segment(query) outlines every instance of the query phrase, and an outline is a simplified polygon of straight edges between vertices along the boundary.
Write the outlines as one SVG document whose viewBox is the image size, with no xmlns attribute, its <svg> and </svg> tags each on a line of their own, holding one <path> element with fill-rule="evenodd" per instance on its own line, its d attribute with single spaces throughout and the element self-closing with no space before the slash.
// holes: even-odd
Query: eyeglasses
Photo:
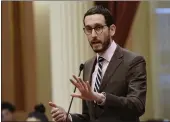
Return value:
<svg viewBox="0 0 170 122">
<path fill-rule="evenodd" d="M 97 35 L 101 34 L 103 32 L 103 28 L 108 25 L 100 25 L 102 26 L 98 26 L 94 27 L 95 28 L 87 27 L 83 28 L 85 34 L 88 35 L 92 34 L 93 29 L 94 29 Z"/>
</svg>

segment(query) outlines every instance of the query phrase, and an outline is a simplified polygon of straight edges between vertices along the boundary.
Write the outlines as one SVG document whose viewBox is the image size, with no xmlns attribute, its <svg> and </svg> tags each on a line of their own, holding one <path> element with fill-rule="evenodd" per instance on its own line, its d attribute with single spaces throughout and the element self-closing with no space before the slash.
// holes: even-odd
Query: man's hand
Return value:
<svg viewBox="0 0 170 122">
<path fill-rule="evenodd" d="M 58 106 L 55 104 L 51 102 L 49 102 L 49 105 L 52 107 L 51 112 L 52 117 L 55 121 L 56 122 L 66 122 L 66 118 L 67 114 L 66 112 L 62 107 Z"/>
<path fill-rule="evenodd" d="M 90 86 L 88 81 L 86 82 L 81 79 L 82 78 L 77 78 L 74 74 L 73 77 L 75 80 L 70 79 L 71 83 L 77 88 L 79 89 L 77 90 L 79 90 L 81 94 L 79 94 L 73 93 L 71 96 L 83 99 L 84 100 L 94 101 L 98 102 L 102 102 L 102 100 L 103 94 L 96 92 L 93 91 Z"/>
</svg>

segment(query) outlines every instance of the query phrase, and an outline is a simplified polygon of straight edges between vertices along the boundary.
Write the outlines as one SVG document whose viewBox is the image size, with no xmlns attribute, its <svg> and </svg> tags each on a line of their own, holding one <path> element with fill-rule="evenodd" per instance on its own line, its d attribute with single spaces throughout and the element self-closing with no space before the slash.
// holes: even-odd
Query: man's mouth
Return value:
<svg viewBox="0 0 170 122">
<path fill-rule="evenodd" d="M 95 41 L 90 43 L 93 45 L 96 44 L 101 44 L 101 42 L 99 41 Z"/>
</svg>

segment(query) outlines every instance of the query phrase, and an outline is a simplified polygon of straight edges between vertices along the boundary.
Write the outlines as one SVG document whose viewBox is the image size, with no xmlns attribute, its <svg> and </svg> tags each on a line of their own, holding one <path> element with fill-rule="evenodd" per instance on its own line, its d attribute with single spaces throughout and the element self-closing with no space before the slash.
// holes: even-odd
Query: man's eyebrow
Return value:
<svg viewBox="0 0 170 122">
<path fill-rule="evenodd" d="M 100 23 L 95 23 L 93 26 L 89 25 L 84 26 L 86 27 L 91 27 L 102 26 L 102 24 Z"/>
</svg>

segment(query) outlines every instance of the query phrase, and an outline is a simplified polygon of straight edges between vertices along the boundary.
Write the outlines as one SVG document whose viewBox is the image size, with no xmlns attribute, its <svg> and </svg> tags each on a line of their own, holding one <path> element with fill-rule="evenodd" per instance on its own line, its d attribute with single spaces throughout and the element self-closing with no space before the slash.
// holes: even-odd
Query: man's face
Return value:
<svg viewBox="0 0 170 122">
<path fill-rule="evenodd" d="M 2 121 L 14 121 L 13 118 L 13 113 L 8 110 L 9 109 L 6 109 L 2 110 Z"/>
<path fill-rule="evenodd" d="M 101 53 L 105 51 L 109 46 L 112 40 L 111 37 L 114 35 L 115 31 L 115 26 L 113 25 L 109 26 L 111 27 L 106 26 L 105 19 L 103 15 L 101 14 L 93 14 L 95 15 L 90 15 L 86 16 L 84 20 L 85 28 L 84 30 L 86 34 L 91 47 L 92 47 L 93 51 L 97 53 Z M 90 32 L 91 30 L 91 34 Z M 94 28 L 96 29 L 93 29 Z"/>
</svg>

